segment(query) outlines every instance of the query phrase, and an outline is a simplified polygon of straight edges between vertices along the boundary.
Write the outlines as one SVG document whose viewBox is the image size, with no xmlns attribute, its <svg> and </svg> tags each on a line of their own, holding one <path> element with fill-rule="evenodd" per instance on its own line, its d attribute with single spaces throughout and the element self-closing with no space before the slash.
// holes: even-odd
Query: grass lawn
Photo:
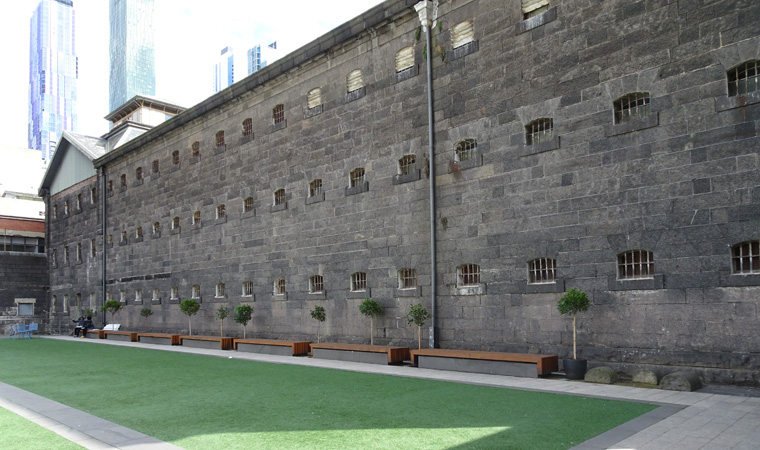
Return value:
<svg viewBox="0 0 760 450">
<path fill-rule="evenodd" d="M 48 450 L 52 449 L 61 450 L 73 450 L 82 449 L 84 448 L 12 412 L 0 407 L 0 447 L 4 450 Z"/>
<path fill-rule="evenodd" d="M 423 380 L 165 352 L 157 350 L 119 347 L 84 342 L 35 339 L 28 341 L 0 340 L 0 377 L 2 381 L 188 449 L 421 449 L 566 449 L 651 410 L 652 405 Z"/>
</svg>

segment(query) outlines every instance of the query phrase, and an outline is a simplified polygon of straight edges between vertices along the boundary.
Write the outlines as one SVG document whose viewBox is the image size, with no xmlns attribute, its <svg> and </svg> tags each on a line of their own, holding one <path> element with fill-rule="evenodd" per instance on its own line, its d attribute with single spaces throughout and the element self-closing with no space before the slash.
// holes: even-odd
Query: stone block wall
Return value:
<svg viewBox="0 0 760 450">
<path fill-rule="evenodd" d="M 3 281 L 0 285 L 0 336 L 8 336 L 11 325 L 20 324 L 38 323 L 42 332 L 46 329 L 49 313 L 46 300 L 48 295 L 48 277 L 47 262 L 44 254 L 2 251 L 0 255 L 0 277 Z M 15 299 L 34 299 L 33 316 L 19 316 L 18 305 Z"/>
</svg>

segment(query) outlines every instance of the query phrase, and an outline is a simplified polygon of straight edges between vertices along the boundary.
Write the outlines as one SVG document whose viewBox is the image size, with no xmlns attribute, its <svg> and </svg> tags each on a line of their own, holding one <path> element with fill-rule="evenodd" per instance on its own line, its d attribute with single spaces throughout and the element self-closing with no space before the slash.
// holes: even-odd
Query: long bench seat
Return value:
<svg viewBox="0 0 760 450">
<path fill-rule="evenodd" d="M 139 342 L 152 344 L 165 345 L 181 345 L 180 335 L 176 334 L 150 333 L 138 333 L 137 340 Z"/>
<path fill-rule="evenodd" d="M 238 351 L 288 356 L 298 356 L 308 354 L 310 341 L 289 341 L 262 339 L 234 339 L 234 349 Z"/>
<path fill-rule="evenodd" d="M 181 335 L 179 337 L 179 345 L 190 347 L 201 348 L 214 349 L 218 348 L 222 350 L 233 350 L 233 338 L 229 337 L 203 336 Z"/>
<path fill-rule="evenodd" d="M 411 351 L 412 364 L 418 367 L 423 368 L 458 371 L 465 372 L 517 376 L 535 378 L 541 376 L 546 376 L 558 370 L 558 355 L 548 355 L 513 353 L 429 348 Z"/>
<path fill-rule="evenodd" d="M 410 352 L 408 347 L 383 346 L 359 344 L 327 343 L 311 343 L 312 356 L 316 358 L 358 362 L 377 364 L 401 364 L 410 358 Z"/>
<path fill-rule="evenodd" d="M 138 332 L 121 331 L 103 330 L 99 330 L 98 333 L 100 339 L 108 339 L 132 342 L 138 342 Z"/>
</svg>

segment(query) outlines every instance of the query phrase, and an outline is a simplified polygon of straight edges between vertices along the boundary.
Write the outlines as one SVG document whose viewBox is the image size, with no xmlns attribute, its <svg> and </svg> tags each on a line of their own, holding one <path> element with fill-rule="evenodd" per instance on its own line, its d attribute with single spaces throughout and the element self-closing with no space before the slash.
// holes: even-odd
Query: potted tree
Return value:
<svg viewBox="0 0 760 450">
<path fill-rule="evenodd" d="M 558 302 L 558 310 L 563 315 L 572 315 L 573 321 L 573 359 L 563 359 L 563 366 L 567 377 L 571 379 L 582 379 L 585 374 L 587 366 L 587 360 L 577 358 L 576 321 L 576 314 L 587 311 L 590 301 L 586 293 L 576 288 L 572 288 L 563 295 Z"/>
<path fill-rule="evenodd" d="M 425 323 L 426 320 L 432 317 L 424 307 L 419 303 L 412 305 L 409 311 L 406 316 L 409 325 L 414 324 L 418 326 L 418 349 L 421 349 L 421 328 Z"/>
<path fill-rule="evenodd" d="M 379 316 L 382 312 L 382 306 L 376 301 L 370 298 L 366 298 L 359 306 L 360 313 L 366 316 L 370 317 L 370 345 L 374 345 L 373 337 L 374 323 L 374 317 Z"/>
<path fill-rule="evenodd" d="M 192 335 L 191 319 L 192 315 L 194 315 L 198 312 L 200 308 L 200 304 L 194 300 L 190 299 L 186 299 L 179 304 L 180 309 L 184 314 L 188 315 L 189 325 L 189 335 Z"/>
<path fill-rule="evenodd" d="M 317 320 L 317 342 L 320 342 L 320 324 L 326 320 L 326 315 L 324 307 L 320 306 L 315 306 L 313 310 L 310 311 L 311 317 Z"/>
<path fill-rule="evenodd" d="M 223 337 L 223 324 L 226 317 L 228 317 L 228 316 L 230 312 L 230 308 L 226 306 L 222 305 L 217 309 L 216 316 L 220 321 L 220 337 Z"/>
<path fill-rule="evenodd" d="M 123 305 L 119 301 L 111 299 L 106 301 L 103 306 L 100 307 L 101 311 L 105 311 L 111 314 L 112 323 L 114 323 L 114 317 L 117 312 L 122 309 Z"/>
<path fill-rule="evenodd" d="M 150 317 L 153 313 L 152 309 L 147 307 L 143 307 L 140 311 L 140 315 L 145 321 L 146 329 L 148 325 Z"/>
<path fill-rule="evenodd" d="M 235 307 L 234 310 L 233 320 L 237 323 L 243 325 L 244 333 L 243 337 L 245 340 L 246 334 L 246 325 L 251 319 L 253 313 L 253 309 L 250 305 L 244 304 Z"/>
</svg>

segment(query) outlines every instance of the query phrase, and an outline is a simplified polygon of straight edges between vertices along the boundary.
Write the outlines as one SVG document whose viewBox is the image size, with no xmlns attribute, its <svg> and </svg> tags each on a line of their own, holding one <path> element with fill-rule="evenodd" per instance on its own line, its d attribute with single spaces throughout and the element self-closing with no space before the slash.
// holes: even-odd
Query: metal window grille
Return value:
<svg viewBox="0 0 760 450">
<path fill-rule="evenodd" d="M 243 121 L 242 126 L 242 132 L 243 136 L 249 136 L 253 134 L 252 118 L 248 118 Z"/>
<path fill-rule="evenodd" d="M 285 191 L 284 189 L 280 189 L 274 192 L 274 205 L 281 205 L 285 203 Z"/>
<path fill-rule="evenodd" d="M 322 104 L 321 97 L 321 88 L 315 88 L 308 92 L 307 97 L 307 108 L 310 109 L 314 108 Z"/>
<path fill-rule="evenodd" d="M 225 295 L 225 284 L 223 283 L 218 283 L 216 286 L 216 293 L 215 297 L 224 297 Z"/>
<path fill-rule="evenodd" d="M 347 79 L 347 92 L 350 93 L 360 89 L 365 85 L 363 83 L 362 72 L 360 69 L 356 69 L 348 74 Z"/>
<path fill-rule="evenodd" d="M 200 222 L 201 216 L 200 211 L 195 211 L 193 215 L 193 224 L 200 224 Z"/>
<path fill-rule="evenodd" d="M 142 180 L 143 176 L 142 177 L 143 173 L 141 166 L 136 169 L 136 179 L 138 180 Z"/>
<path fill-rule="evenodd" d="M 245 296 L 252 296 L 253 294 L 253 283 L 250 281 L 244 281 L 242 287 L 242 295 Z"/>
<path fill-rule="evenodd" d="M 472 20 L 468 20 L 454 26 L 452 30 L 451 39 L 453 49 L 460 47 L 474 40 L 474 28 Z"/>
<path fill-rule="evenodd" d="M 760 60 L 754 60 L 742 64 L 728 71 L 728 80 L 729 96 L 741 95 L 760 90 Z"/>
<path fill-rule="evenodd" d="M 351 275 L 351 291 L 365 291 L 367 286 L 367 280 L 366 273 L 362 272 L 356 272 Z"/>
<path fill-rule="evenodd" d="M 756 240 L 754 241 L 748 241 L 737 244 L 732 247 L 732 266 L 734 274 L 751 274 L 760 273 L 760 240 Z"/>
<path fill-rule="evenodd" d="M 553 139 L 553 119 L 549 118 L 541 118 L 533 121 L 526 126 L 526 141 L 527 145 L 532 145 L 550 141 Z"/>
<path fill-rule="evenodd" d="M 615 123 L 623 123 L 634 119 L 646 117 L 650 114 L 650 98 L 648 93 L 632 93 L 622 97 L 614 102 L 615 118 Z"/>
<path fill-rule="evenodd" d="M 310 293 L 319 293 L 324 292 L 324 283 L 322 275 L 315 275 L 310 277 L 310 281 L 309 290 Z"/>
<path fill-rule="evenodd" d="M 556 263 L 555 259 L 549 258 L 538 258 L 528 262 L 528 279 L 530 284 L 555 283 L 556 281 Z"/>
<path fill-rule="evenodd" d="M 154 222 L 152 228 L 153 235 L 154 234 L 158 234 L 160 231 L 160 223 L 158 222 Z"/>
<path fill-rule="evenodd" d="M 399 173 L 402 175 L 408 175 L 412 173 L 416 170 L 416 155 L 404 155 L 399 161 Z"/>
<path fill-rule="evenodd" d="M 458 274 L 458 278 L 459 286 L 476 286 L 480 284 L 480 270 L 479 265 L 473 264 L 466 264 L 459 266 Z"/>
<path fill-rule="evenodd" d="M 401 72 L 405 70 L 414 66 L 414 50 L 412 46 L 401 49 L 397 52 L 395 56 L 395 69 L 397 73 Z"/>
<path fill-rule="evenodd" d="M 364 168 L 356 168 L 350 172 L 350 187 L 355 187 L 359 186 L 363 184 L 365 180 L 365 172 Z"/>
<path fill-rule="evenodd" d="M 474 139 L 467 139 L 460 141 L 456 144 L 455 151 L 456 160 L 462 162 L 475 158 L 477 153 L 477 141 Z"/>
<path fill-rule="evenodd" d="M 172 225 L 171 225 L 173 230 L 175 229 L 179 229 L 180 224 L 180 220 L 179 217 L 174 217 L 172 220 Z"/>
<path fill-rule="evenodd" d="M 417 280 L 416 269 L 408 268 L 402 268 L 398 273 L 399 289 L 411 289 L 417 287 Z"/>
<path fill-rule="evenodd" d="M 277 279 L 274 284 L 274 290 L 275 294 L 281 295 L 285 293 L 285 280 L 283 279 Z"/>
<path fill-rule="evenodd" d="M 200 298 L 200 286 L 198 285 L 193 285 L 192 288 L 192 298 Z"/>
<path fill-rule="evenodd" d="M 171 288 L 171 292 L 170 295 L 172 299 L 176 299 L 179 298 L 179 291 L 178 286 L 174 286 Z"/>
<path fill-rule="evenodd" d="M 522 0 L 522 10 L 524 19 L 528 19 L 537 15 L 541 14 L 545 12 L 549 9 L 550 4 L 549 0 Z"/>
<path fill-rule="evenodd" d="M 642 250 L 632 250 L 618 255 L 618 279 L 644 279 L 653 278 L 654 274 L 654 267 L 653 252 Z"/>
<path fill-rule="evenodd" d="M 152 171 L 154 174 L 159 172 L 159 162 L 158 160 L 154 160 L 152 163 Z"/>
<path fill-rule="evenodd" d="M 225 145 L 224 131 L 218 131 L 216 134 L 216 147 L 220 147 L 224 145 Z"/>
<path fill-rule="evenodd" d="M 193 158 L 198 157 L 200 154 L 200 145 L 198 141 L 194 141 L 191 147 L 191 154 Z M 179 161 L 179 154 L 180 153 L 176 152 L 177 156 L 177 162 L 175 162 L 176 165 Z"/>
<path fill-rule="evenodd" d="M 254 207 L 253 197 L 248 197 L 244 199 L 244 212 L 249 212 L 253 211 Z"/>
<path fill-rule="evenodd" d="M 174 151 L 172 154 L 172 161 L 173 165 L 177 165 L 181 162 L 180 161 L 179 151 Z"/>
<path fill-rule="evenodd" d="M 223 204 L 217 206 L 217 218 L 224 218 L 226 214 L 226 212 L 225 205 Z"/>
<path fill-rule="evenodd" d="M 284 105 L 282 104 L 277 104 L 273 110 L 273 122 L 274 124 L 278 124 L 284 121 L 285 117 L 284 116 Z"/>
<path fill-rule="evenodd" d="M 142 227 L 137 227 L 136 230 L 136 238 L 142 238 L 143 236 L 143 232 Z"/>
<path fill-rule="evenodd" d="M 321 194 L 322 192 L 322 180 L 320 179 L 316 179 L 309 183 L 309 197 L 314 197 Z"/>
</svg>

